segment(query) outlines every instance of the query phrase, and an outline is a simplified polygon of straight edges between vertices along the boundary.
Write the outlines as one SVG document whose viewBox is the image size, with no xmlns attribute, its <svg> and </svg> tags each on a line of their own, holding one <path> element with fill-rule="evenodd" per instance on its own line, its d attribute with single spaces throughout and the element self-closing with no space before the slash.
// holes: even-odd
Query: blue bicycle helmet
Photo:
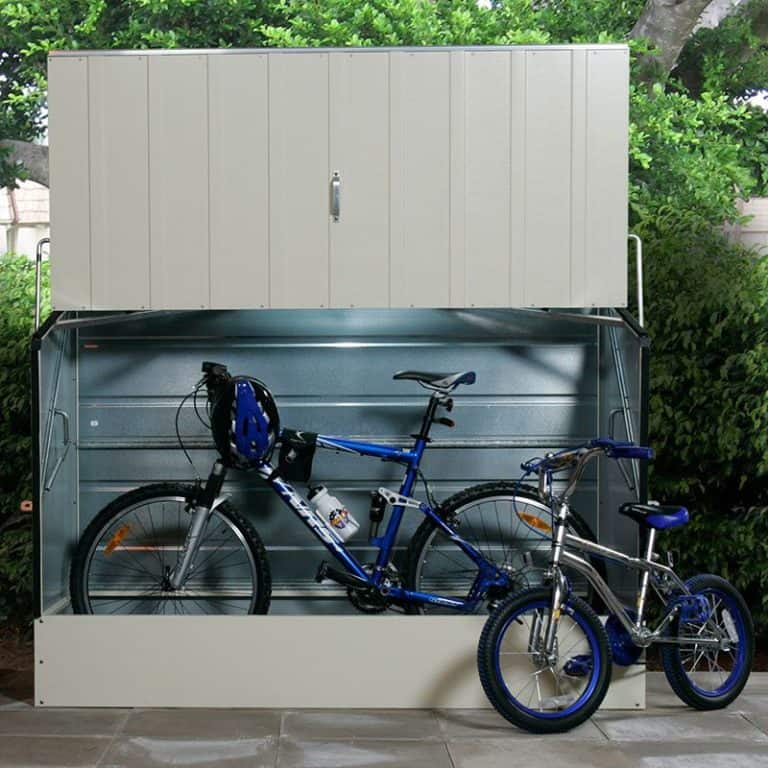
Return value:
<svg viewBox="0 0 768 768">
<path fill-rule="evenodd" d="M 230 379 L 217 391 L 211 412 L 211 427 L 217 450 L 226 466 L 243 470 L 253 469 L 269 460 L 280 432 L 278 411 L 273 397 L 264 384 L 256 378 L 237 376 Z"/>
</svg>

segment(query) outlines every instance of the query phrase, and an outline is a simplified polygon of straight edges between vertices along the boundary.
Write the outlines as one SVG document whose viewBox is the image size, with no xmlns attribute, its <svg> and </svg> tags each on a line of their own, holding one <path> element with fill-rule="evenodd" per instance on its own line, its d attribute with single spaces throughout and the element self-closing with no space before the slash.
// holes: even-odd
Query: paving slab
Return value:
<svg viewBox="0 0 768 768">
<path fill-rule="evenodd" d="M 655 714 L 640 716 L 635 713 L 629 713 L 625 716 L 614 713 L 598 713 L 593 720 L 611 741 L 658 742 L 674 742 L 699 741 L 715 744 L 731 742 L 756 742 L 768 744 L 768 736 L 738 712 L 696 712 L 686 710 L 672 716 Z"/>
<path fill-rule="evenodd" d="M 280 732 L 281 710 L 239 709 L 234 710 L 222 709 L 148 709 L 146 710 L 133 710 L 122 729 L 121 735 L 128 737 L 143 737 L 155 740 L 233 740 L 245 738 L 263 738 L 269 736 L 278 736 Z"/>
<path fill-rule="evenodd" d="M 528 739 L 536 737 L 518 728 L 503 718 L 494 710 L 473 710 L 440 710 L 436 712 L 443 736 L 447 741 L 465 738 Z M 608 738 L 591 720 L 568 732 L 547 737 L 562 740 L 591 741 L 605 742 Z"/>
<path fill-rule="evenodd" d="M 371 739 L 386 740 L 390 739 L 403 740 L 413 739 L 420 740 L 442 740 L 442 735 L 435 712 L 429 710 L 296 710 L 284 712 L 281 733 L 298 740 Z"/>
<path fill-rule="evenodd" d="M 296 740 L 289 737 L 281 737 L 276 768 L 454 768 L 445 744 L 441 742 L 419 742 L 411 740 L 354 740 L 342 741 Z"/>
<path fill-rule="evenodd" d="M 0 768 L 36 768 L 40 767 L 79 768 L 86 766 L 95 766 L 110 744 L 111 737 L 80 737 L 52 736 L 44 737 L 25 735 L 5 735 L 0 735 Z"/>
<path fill-rule="evenodd" d="M 130 714 L 130 710 L 110 709 L 34 709 L 30 707 L 10 708 L 0 713 L 0 734 L 51 736 L 59 735 L 68 736 L 111 736 L 123 725 Z"/>
<path fill-rule="evenodd" d="M 720 744 L 711 742 L 686 742 L 662 742 L 654 744 L 623 743 L 621 747 L 626 759 L 639 768 L 709 768 L 768 768 L 768 752 L 764 745 L 743 743 Z"/>
<path fill-rule="evenodd" d="M 555 741 L 551 738 L 530 737 L 529 739 L 512 740 L 504 739 L 465 739 L 448 742 L 448 749 L 455 768 L 503 768 L 514 766 L 525 766 L 525 768 L 552 768 L 552 766 L 589 766 L 589 768 L 633 768 L 634 763 L 624 755 L 623 749 L 618 745 L 591 742 L 585 743 L 570 741 Z"/>
<path fill-rule="evenodd" d="M 199 738 L 192 740 L 173 738 L 156 738 L 145 736 L 126 737 L 121 735 L 112 742 L 99 764 L 99 768 L 155 768 L 159 766 L 193 766 L 197 768 L 273 768 L 277 757 L 278 739 L 276 735 L 254 738 L 230 739 Z"/>
</svg>

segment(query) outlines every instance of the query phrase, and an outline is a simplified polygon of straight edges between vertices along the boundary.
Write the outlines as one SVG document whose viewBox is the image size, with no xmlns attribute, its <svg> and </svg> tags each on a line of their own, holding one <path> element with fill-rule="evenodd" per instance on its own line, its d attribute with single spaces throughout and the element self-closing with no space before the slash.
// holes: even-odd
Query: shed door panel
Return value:
<svg viewBox="0 0 768 768">
<path fill-rule="evenodd" d="M 337 307 L 385 307 L 389 305 L 389 59 L 388 53 L 371 53 L 359 54 L 345 52 L 330 54 L 330 122 L 331 172 L 339 171 L 341 183 L 341 220 L 330 224 L 330 277 L 331 305 Z"/>
<path fill-rule="evenodd" d="M 567 50 L 526 53 L 526 124 L 527 152 L 525 172 L 526 239 L 525 290 L 524 304 L 528 306 L 570 306 L 570 203 L 571 187 L 570 176 L 571 154 L 571 53 Z"/>
<path fill-rule="evenodd" d="M 51 212 L 51 278 L 53 307 L 58 310 L 91 308 L 90 246 L 90 208 L 88 128 L 88 88 L 87 59 L 80 57 L 76 58 L 62 57 L 51 61 L 49 69 L 49 134 L 56 139 L 51 142 L 50 154 Z"/>
<path fill-rule="evenodd" d="M 450 303 L 450 53 L 393 52 L 391 56 L 391 267 L 390 287 L 392 307 L 447 307 Z"/>
<path fill-rule="evenodd" d="M 90 169 L 91 191 L 92 305 L 94 309 L 149 307 L 150 301 L 148 127 L 147 100 L 147 57 L 102 56 L 89 59 L 90 103 Z"/>
<path fill-rule="evenodd" d="M 506 52 L 473 52 L 465 54 L 465 220 L 465 248 L 469 259 L 465 273 L 466 286 L 465 303 L 470 306 L 488 307 L 509 305 L 510 299 L 510 54 Z"/>
<path fill-rule="evenodd" d="M 327 307 L 329 303 L 329 205 L 328 54 L 300 53 L 276 53 L 269 56 L 270 246 L 270 286 L 272 307 Z"/>
<path fill-rule="evenodd" d="M 202 55 L 152 56 L 149 63 L 150 204 L 151 288 L 153 308 L 207 308 L 209 304 L 208 151 L 208 133 L 206 56 Z"/>
<path fill-rule="evenodd" d="M 269 158 L 267 57 L 263 54 L 233 54 L 209 57 L 210 200 L 211 274 L 211 306 L 218 308 L 264 307 L 269 305 Z"/>
</svg>

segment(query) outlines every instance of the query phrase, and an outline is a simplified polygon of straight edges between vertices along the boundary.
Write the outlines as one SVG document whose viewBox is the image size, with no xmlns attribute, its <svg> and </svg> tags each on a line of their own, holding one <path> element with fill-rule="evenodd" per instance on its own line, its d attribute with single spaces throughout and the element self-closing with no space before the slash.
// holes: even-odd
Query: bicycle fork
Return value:
<svg viewBox="0 0 768 768">
<path fill-rule="evenodd" d="M 561 606 L 567 598 L 569 589 L 567 580 L 560 568 L 560 561 L 566 529 L 566 522 L 568 511 L 568 503 L 562 502 L 559 507 L 556 521 L 555 536 L 552 547 L 551 566 L 551 571 L 553 583 L 551 609 L 544 632 L 544 642 L 542 650 L 549 664 L 555 663 L 557 630 L 561 612 Z"/>
<path fill-rule="evenodd" d="M 168 577 L 168 586 L 173 590 L 179 590 L 185 584 L 189 572 L 194 568 L 194 564 L 212 512 L 226 499 L 220 495 L 226 473 L 226 469 L 220 461 L 216 461 L 207 480 L 206 484 L 198 498 L 197 502 L 191 511 L 191 520 L 183 546 L 179 552 L 175 566 Z"/>
</svg>

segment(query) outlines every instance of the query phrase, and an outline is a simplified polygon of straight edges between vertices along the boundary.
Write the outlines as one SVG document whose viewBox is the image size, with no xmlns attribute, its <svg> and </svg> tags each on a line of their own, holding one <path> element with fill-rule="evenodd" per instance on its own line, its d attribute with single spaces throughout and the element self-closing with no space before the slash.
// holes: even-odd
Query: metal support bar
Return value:
<svg viewBox="0 0 768 768">
<path fill-rule="evenodd" d="M 516 308 L 515 311 L 530 312 L 559 319 L 564 319 L 600 325 L 619 326 L 623 326 L 625 323 L 621 317 L 608 315 L 592 314 L 581 314 L 573 312 L 552 311 L 548 309 L 532 308 L 521 307 L 523 308 Z"/>
<path fill-rule="evenodd" d="M 621 408 L 623 415 L 627 441 L 635 442 L 631 406 L 622 356 L 619 346 L 616 328 L 612 327 L 608 329 L 621 402 Z M 639 488 L 639 470 L 637 460 L 630 460 L 632 471 L 632 483 L 628 483 L 629 489 L 637 492 Z"/>
<path fill-rule="evenodd" d="M 41 474 L 41 478 L 45 478 L 51 447 L 52 438 L 60 380 L 61 367 L 65 348 L 69 334 L 65 333 L 61 340 L 54 369 L 53 384 L 52 394 L 49 403 L 44 444 Z"/>
<path fill-rule="evenodd" d="M 635 243 L 636 266 L 637 274 L 637 290 L 638 312 L 638 320 L 640 327 L 644 327 L 644 300 L 643 277 L 643 261 L 642 240 L 637 234 L 629 234 L 628 238 Z"/>
<path fill-rule="evenodd" d="M 44 492 L 50 491 L 61 467 L 66 459 L 70 446 L 74 444 L 70 439 L 70 420 L 67 412 L 59 409 L 54 409 L 53 416 L 61 416 L 63 428 L 62 444 L 64 447 L 64 451 L 56 462 L 47 481 L 44 482 Z"/>
<path fill-rule="evenodd" d="M 37 242 L 36 255 L 35 288 L 35 307 L 34 326 L 36 332 L 40 325 L 41 301 L 41 269 L 43 257 L 43 250 L 44 246 L 50 244 L 50 238 L 43 238 Z"/>
<path fill-rule="evenodd" d="M 141 318 L 148 315 L 154 317 L 170 314 L 177 314 L 177 311 L 141 310 L 142 311 L 129 312 L 106 315 L 81 317 L 70 319 L 58 320 L 56 324 L 57 327 L 75 328 L 119 323 Z M 180 310 L 179 312 L 190 311 L 188 310 Z"/>
</svg>

